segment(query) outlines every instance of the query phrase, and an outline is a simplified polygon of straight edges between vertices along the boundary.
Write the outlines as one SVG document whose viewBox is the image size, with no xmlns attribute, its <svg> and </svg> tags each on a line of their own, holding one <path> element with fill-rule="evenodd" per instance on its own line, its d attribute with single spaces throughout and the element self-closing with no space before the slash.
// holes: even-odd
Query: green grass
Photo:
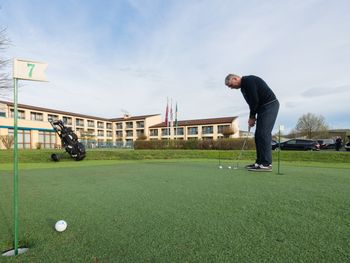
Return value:
<svg viewBox="0 0 350 263">
<path fill-rule="evenodd" d="M 284 163 L 281 167 L 282 175 L 274 173 L 255 174 L 243 170 L 218 169 L 216 160 L 85 161 L 71 162 L 26 164 L 20 171 L 20 244 L 30 247 L 30 251 L 15 258 L 0 258 L 0 262 L 97 262 L 183 262 L 350 262 L 350 187 L 349 164 L 327 164 L 333 168 L 308 165 Z M 0 170 L 0 252 L 12 247 L 12 175 L 10 170 Z M 68 223 L 68 229 L 62 233 L 55 232 L 53 228 L 55 221 L 65 219 Z M 230 163 L 225 160 L 225 167 Z"/>
</svg>

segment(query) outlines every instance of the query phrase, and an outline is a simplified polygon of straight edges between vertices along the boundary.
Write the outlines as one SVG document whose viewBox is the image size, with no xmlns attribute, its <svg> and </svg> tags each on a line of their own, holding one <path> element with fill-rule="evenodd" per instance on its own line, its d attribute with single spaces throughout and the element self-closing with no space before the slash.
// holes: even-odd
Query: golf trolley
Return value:
<svg viewBox="0 0 350 263">
<path fill-rule="evenodd" d="M 78 137 L 77 136 L 70 127 L 66 127 L 63 122 L 64 121 L 58 120 L 55 121 L 51 120 L 49 121 L 55 131 L 59 136 L 61 140 L 62 144 L 66 151 L 71 157 L 77 161 L 83 160 L 85 158 L 86 154 L 85 148 L 83 144 L 82 143 L 78 141 Z M 51 157 L 53 161 L 59 161 L 59 155 L 56 154 L 52 154 Z"/>
</svg>

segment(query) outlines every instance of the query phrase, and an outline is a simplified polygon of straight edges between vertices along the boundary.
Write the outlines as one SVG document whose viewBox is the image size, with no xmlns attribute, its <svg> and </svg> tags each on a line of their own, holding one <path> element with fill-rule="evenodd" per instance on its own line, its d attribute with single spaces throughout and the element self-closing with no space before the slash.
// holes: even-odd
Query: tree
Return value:
<svg viewBox="0 0 350 263">
<path fill-rule="evenodd" d="M 0 139 L 2 143 L 6 149 L 10 149 L 13 146 L 14 142 L 14 137 L 9 135 L 2 135 L 1 137 L 0 135 Z"/>
<path fill-rule="evenodd" d="M 224 138 L 228 138 L 235 133 L 234 129 L 231 127 L 224 127 L 222 134 L 223 134 Z"/>
<path fill-rule="evenodd" d="M 320 136 L 320 134 L 322 134 L 326 133 L 329 127 L 328 126 L 325 121 L 325 118 L 321 115 L 316 115 L 311 113 L 307 113 L 307 114 L 302 115 L 299 119 L 295 128 L 295 129 L 300 135 L 305 136 L 310 139 L 314 138 L 316 136 Z"/>
<path fill-rule="evenodd" d="M 5 97 L 7 93 L 11 91 L 12 85 L 12 80 L 11 80 L 9 72 L 7 70 L 7 66 L 11 60 L 7 59 L 6 59 L 1 56 L 0 57 L 0 96 Z M 9 47 L 11 41 L 7 38 L 6 33 L 6 29 L 0 29 L 0 54 Z"/>
</svg>

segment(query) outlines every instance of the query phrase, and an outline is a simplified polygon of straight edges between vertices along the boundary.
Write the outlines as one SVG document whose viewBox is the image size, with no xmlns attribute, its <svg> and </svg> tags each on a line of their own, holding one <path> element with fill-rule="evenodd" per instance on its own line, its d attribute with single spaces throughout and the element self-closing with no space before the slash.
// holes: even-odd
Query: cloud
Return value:
<svg viewBox="0 0 350 263">
<path fill-rule="evenodd" d="M 350 19 L 347 11 L 350 5 L 347 1 L 337 1 L 337 5 L 330 5 L 322 1 L 273 1 L 263 2 L 254 0 L 246 1 L 136 1 L 107 1 L 102 5 L 97 1 L 46 2 L 42 4 L 14 0 L 5 2 L 0 17 L 0 23 L 6 25 L 15 46 L 10 49 L 10 56 L 44 61 L 50 64 L 47 73 L 50 80 L 48 84 L 28 83 L 21 90 L 20 99 L 23 103 L 105 117 L 119 117 L 123 108 L 133 114 L 164 113 L 167 96 L 179 102 L 179 117 L 183 119 L 229 116 L 240 116 L 242 125 L 247 121 L 248 107 L 240 93 L 227 89 L 223 84 L 224 78 L 230 71 L 242 75 L 253 74 L 263 77 L 276 94 L 281 104 L 279 120 L 289 120 L 291 128 L 302 113 L 317 112 L 331 118 L 350 110 L 345 95 L 349 87 L 350 79 L 347 70 L 350 66 L 350 35 L 346 33 L 350 25 Z M 328 95 L 333 97 L 331 101 L 327 100 Z"/>
<path fill-rule="evenodd" d="M 349 93 L 350 91 L 350 84 L 346 84 L 348 85 L 344 85 L 336 87 L 324 87 L 312 88 L 305 91 L 301 94 L 305 97 L 312 97 L 327 96 L 331 96 L 338 95 L 342 93 Z"/>
</svg>

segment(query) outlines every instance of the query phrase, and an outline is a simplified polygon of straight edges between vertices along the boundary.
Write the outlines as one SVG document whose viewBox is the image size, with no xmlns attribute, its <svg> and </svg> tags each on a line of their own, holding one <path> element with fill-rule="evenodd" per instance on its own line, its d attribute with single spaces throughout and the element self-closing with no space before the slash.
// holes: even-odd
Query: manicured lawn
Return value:
<svg viewBox="0 0 350 263">
<path fill-rule="evenodd" d="M 281 168 L 283 175 L 272 173 L 251 173 L 244 170 L 218 169 L 217 160 L 206 160 L 92 161 L 86 160 L 82 162 L 39 163 L 25 165 L 20 171 L 20 244 L 31 248 L 28 252 L 15 258 L 0 257 L 0 262 L 98 262 L 176 262 L 350 262 L 350 164 L 330 164 L 326 167 L 296 165 L 285 162 Z M 12 170 L 0 170 L 0 252 L 12 247 Z M 68 229 L 62 233 L 55 232 L 53 228 L 55 222 L 60 219 L 68 221 Z"/>
</svg>

